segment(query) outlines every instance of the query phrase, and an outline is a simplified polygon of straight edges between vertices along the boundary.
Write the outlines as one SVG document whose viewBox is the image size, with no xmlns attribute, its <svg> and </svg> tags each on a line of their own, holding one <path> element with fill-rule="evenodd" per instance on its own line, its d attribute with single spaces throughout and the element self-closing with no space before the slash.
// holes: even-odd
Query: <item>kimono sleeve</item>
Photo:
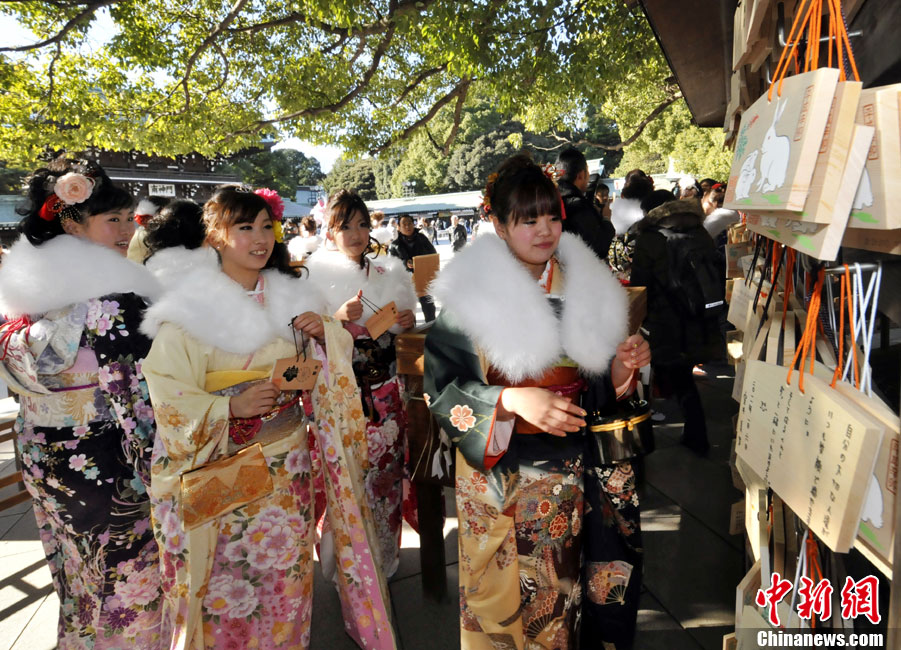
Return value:
<svg viewBox="0 0 901 650">
<path fill-rule="evenodd" d="M 501 436 L 501 423 L 496 422 L 498 400 L 504 387 L 486 384 L 477 355 L 469 339 L 453 324 L 451 317 L 444 310 L 431 328 L 425 342 L 424 397 L 433 415 L 471 466 L 486 473 L 501 457 L 512 432 L 512 420 L 506 428 L 506 442 L 496 445 L 493 436 Z"/>
<path fill-rule="evenodd" d="M 154 483 L 160 470 L 176 474 L 204 464 L 214 457 L 228 431 L 229 397 L 213 395 L 204 390 L 209 353 L 198 341 L 176 326 L 164 322 L 155 338 L 142 369 L 148 385 L 156 419 L 158 437 L 154 454 Z"/>
<path fill-rule="evenodd" d="M 97 358 L 99 383 L 103 396 L 123 433 L 124 447 L 130 461 L 137 467 L 145 484 L 149 486 L 151 455 L 154 433 L 154 419 L 147 386 L 142 373 L 142 365 L 152 342 L 138 330 L 147 304 L 142 298 L 132 293 L 111 295 L 89 301 L 84 325 L 85 339 L 93 349 Z"/>
</svg>

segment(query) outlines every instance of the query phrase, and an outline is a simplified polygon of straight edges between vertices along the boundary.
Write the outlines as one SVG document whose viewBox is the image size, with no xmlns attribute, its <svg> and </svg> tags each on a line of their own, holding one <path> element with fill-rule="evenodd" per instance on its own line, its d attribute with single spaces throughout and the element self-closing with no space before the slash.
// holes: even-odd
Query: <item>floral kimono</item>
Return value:
<svg viewBox="0 0 901 650">
<path fill-rule="evenodd" d="M 140 366 L 151 342 L 138 331 L 146 301 L 159 294 L 159 285 L 147 271 L 110 250 L 70 235 L 61 235 L 36 247 L 22 237 L 5 256 L 0 274 L 0 313 L 12 320 L 0 329 L 0 375 L 19 396 L 20 410 L 15 426 L 17 452 L 22 463 L 24 484 L 34 499 L 34 512 L 60 605 L 59 648 L 158 648 L 160 635 L 160 582 L 157 546 L 150 529 L 149 462 L 154 432 L 153 414 Z"/>
<path fill-rule="evenodd" d="M 323 301 L 310 283 L 272 271 L 262 272 L 256 292 L 249 293 L 215 267 L 197 267 L 148 311 L 143 328 L 155 338 L 145 368 L 159 423 L 158 437 L 154 448 L 151 485 L 154 532 L 160 544 L 164 594 L 163 619 L 166 647 L 200 649 L 217 647 L 309 648 L 313 581 L 311 471 L 314 463 L 325 468 L 330 524 L 340 540 L 334 559 L 347 632 L 362 648 L 395 648 L 386 586 L 373 552 L 372 516 L 363 500 L 357 459 L 365 455 L 364 428 L 358 393 L 351 378 L 349 337 L 337 323 L 326 318 L 325 352 L 308 344 L 304 353 L 318 356 L 325 363 L 312 392 L 283 391 L 273 411 L 260 418 L 239 419 L 230 416 L 229 399 L 254 382 L 269 379 L 275 361 L 297 355 L 290 324 L 294 316 L 305 311 L 322 311 Z M 219 492 L 185 489 L 185 473 L 201 468 L 222 487 L 244 489 L 240 477 L 230 480 L 215 462 L 259 444 L 272 488 L 245 505 L 225 509 L 209 520 L 188 521 L 185 512 L 212 510 Z M 308 446 L 308 425 L 323 454 L 314 458 Z"/>
<path fill-rule="evenodd" d="M 583 433 L 554 437 L 519 419 L 497 420 L 497 404 L 504 387 L 540 386 L 577 400 L 585 379 L 606 374 L 618 343 L 625 338 L 626 294 L 585 244 L 573 235 L 565 234 L 538 284 L 497 237 L 480 237 L 456 256 L 432 286 L 444 309 L 426 338 L 424 394 L 432 412 L 456 446 L 456 496 L 459 521 L 459 556 L 462 647 L 471 650 L 495 648 L 569 648 L 578 646 L 576 634 L 583 597 L 582 558 L 585 523 L 593 500 L 586 497 Z"/>
<path fill-rule="evenodd" d="M 387 577 L 393 575 L 398 566 L 403 513 L 416 527 L 415 510 L 409 479 L 405 471 L 406 412 L 401 397 L 402 386 L 396 371 L 395 335 L 402 330 L 396 325 L 374 341 L 363 324 L 375 313 L 368 303 L 381 307 L 394 300 L 398 311 L 415 309 L 417 301 L 411 278 L 397 259 L 383 256 L 366 259 L 366 268 L 362 269 L 339 252 L 322 250 L 311 256 L 306 265 L 310 272 L 310 280 L 320 288 L 326 297 L 328 313 L 334 313 L 342 304 L 362 291 L 364 302 L 363 316 L 355 322 L 344 323 L 354 340 L 353 370 L 362 394 L 363 406 L 367 421 L 367 441 L 369 453 L 364 473 L 367 498 L 375 517 L 382 567 Z M 327 532 L 322 541 L 328 540 Z"/>
</svg>

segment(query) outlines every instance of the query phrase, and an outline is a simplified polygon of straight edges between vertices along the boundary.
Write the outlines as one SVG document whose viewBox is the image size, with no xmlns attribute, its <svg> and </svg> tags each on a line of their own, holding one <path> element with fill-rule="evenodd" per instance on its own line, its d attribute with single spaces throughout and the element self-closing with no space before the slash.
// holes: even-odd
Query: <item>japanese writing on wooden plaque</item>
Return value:
<svg viewBox="0 0 901 650">
<path fill-rule="evenodd" d="M 854 540 L 870 477 L 880 445 L 884 427 L 850 398 L 829 387 L 828 383 L 815 376 L 805 376 L 804 393 L 798 387 L 798 374 L 794 374 L 791 385 L 786 383 L 787 368 L 758 361 L 748 362 L 742 396 L 736 449 L 738 457 L 750 466 L 811 528 L 835 552 L 848 552 Z"/>
</svg>

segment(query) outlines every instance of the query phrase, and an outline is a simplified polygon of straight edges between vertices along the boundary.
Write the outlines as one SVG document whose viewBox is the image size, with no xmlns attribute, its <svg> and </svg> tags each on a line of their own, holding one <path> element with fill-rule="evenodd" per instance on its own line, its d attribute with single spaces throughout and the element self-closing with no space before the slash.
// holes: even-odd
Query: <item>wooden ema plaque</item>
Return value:
<svg viewBox="0 0 901 650">
<path fill-rule="evenodd" d="M 431 283 L 439 271 L 440 263 L 440 256 L 436 252 L 435 254 L 421 255 L 413 257 L 413 280 L 416 293 L 418 297 L 422 297 L 428 293 L 428 288 Z"/>
<path fill-rule="evenodd" d="M 818 259 L 828 261 L 835 260 L 846 233 L 851 209 L 855 196 L 848 188 L 857 187 L 864 169 L 865 157 L 872 140 L 874 131 L 872 127 L 854 125 L 851 145 L 845 149 L 843 178 L 836 186 L 842 189 L 833 195 L 834 200 L 825 207 L 817 208 L 817 214 L 832 217 L 828 223 L 813 223 L 806 220 L 805 213 L 793 216 L 791 212 L 748 212 L 747 217 L 747 228 L 751 230 Z"/>
<path fill-rule="evenodd" d="M 723 207 L 743 211 L 751 211 L 755 209 L 800 211 L 804 209 L 838 81 L 839 71 L 831 68 L 822 68 L 814 71 L 793 76 L 784 80 L 780 97 L 774 92 L 772 102 L 766 92 L 743 114 Z"/>
<path fill-rule="evenodd" d="M 270 378 L 272 382 L 282 391 L 297 390 L 311 390 L 314 386 L 322 367 L 322 363 L 314 359 L 304 359 L 300 356 L 280 359 L 274 363 Z"/>
<path fill-rule="evenodd" d="M 392 301 L 387 304 L 366 321 L 365 326 L 369 332 L 372 339 L 377 339 L 395 324 L 398 312 L 395 303 Z"/>
<path fill-rule="evenodd" d="M 743 385 L 737 442 L 737 456 L 763 479 L 830 549 L 836 552 L 848 552 L 855 540 L 868 486 L 882 439 L 883 428 L 877 420 L 853 401 L 816 376 L 805 375 L 805 393 L 798 388 L 798 372 L 793 373 L 791 385 L 786 383 L 787 368 L 754 360 L 748 362 Z"/>
</svg>

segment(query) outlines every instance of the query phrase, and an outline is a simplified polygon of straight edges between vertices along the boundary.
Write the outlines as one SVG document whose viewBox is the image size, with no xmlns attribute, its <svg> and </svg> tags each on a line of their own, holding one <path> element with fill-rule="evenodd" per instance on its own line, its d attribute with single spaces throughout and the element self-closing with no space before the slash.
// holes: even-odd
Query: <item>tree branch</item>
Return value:
<svg viewBox="0 0 901 650">
<path fill-rule="evenodd" d="M 457 101 L 454 112 L 454 117 L 452 127 L 443 147 L 442 152 L 445 156 L 449 156 L 451 147 L 458 133 L 462 118 L 462 111 L 471 82 L 469 79 L 465 79 L 461 93 L 457 97 Z"/>
<path fill-rule="evenodd" d="M 226 139 L 239 135 L 250 134 L 277 123 L 303 117 L 314 117 L 326 112 L 335 112 L 343 108 L 354 99 L 368 86 L 379 67 L 381 61 L 394 35 L 395 27 L 392 23 L 388 28 L 383 38 L 373 53 L 372 62 L 358 84 L 339 100 L 330 104 L 307 108 L 266 120 L 260 120 L 244 129 L 227 134 Z"/>
<path fill-rule="evenodd" d="M 60 43 L 70 31 L 76 27 L 84 19 L 94 14 L 96 10 L 104 6 L 114 4 L 122 0 L 99 0 L 94 2 L 90 2 L 81 12 L 67 22 L 57 34 L 43 41 L 33 44 L 15 47 L 0 47 L 0 52 L 23 52 L 42 48 L 52 44 Z"/>
<path fill-rule="evenodd" d="M 62 49 L 61 42 L 57 41 L 56 44 L 56 51 L 48 66 L 48 82 L 47 105 L 47 109 L 52 109 L 53 96 L 55 91 L 55 66 L 62 54 Z"/>
<path fill-rule="evenodd" d="M 370 155 L 374 156 L 384 151 L 393 145 L 408 138 L 415 130 L 426 124 L 437 114 L 440 109 L 461 94 L 465 93 L 472 79 L 466 79 L 459 82 L 452 90 L 437 101 L 424 116 L 403 130 L 399 135 L 392 137 L 369 151 Z"/>
<path fill-rule="evenodd" d="M 188 60 L 185 67 L 185 71 L 182 79 L 177 85 L 182 85 L 185 100 L 183 112 L 187 112 L 190 107 L 190 91 L 188 82 L 194 65 L 196 61 L 199 57 L 208 47 L 212 45 L 219 36 L 237 16 L 247 2 L 247 0 L 236 0 L 228 14 L 197 48 Z"/>
<path fill-rule="evenodd" d="M 659 105 L 637 126 L 635 131 L 626 139 L 615 145 L 609 145 L 583 138 L 578 140 L 569 139 L 556 134 L 549 134 L 549 136 L 561 142 L 560 144 L 553 147 L 541 147 L 533 144 L 534 148 L 545 151 L 553 151 L 567 145 L 572 146 L 576 146 L 585 145 L 610 151 L 619 151 L 631 144 L 639 137 L 647 126 L 671 105 L 683 97 L 681 93 L 676 93 L 670 97 Z"/>
<path fill-rule="evenodd" d="M 421 71 L 406 87 L 398 98 L 393 102 L 392 106 L 395 107 L 405 100 L 409 94 L 411 92 L 420 84 L 428 78 L 446 70 L 447 68 L 447 63 L 442 64 L 442 65 Z"/>
<path fill-rule="evenodd" d="M 353 36 L 368 36 L 384 31 L 388 25 L 392 23 L 396 17 L 411 13 L 421 13 L 438 0 L 403 0 L 396 3 L 389 11 L 387 15 L 374 22 L 358 26 L 348 27 L 341 27 L 320 21 L 314 21 L 307 15 L 298 11 L 293 11 L 279 18 L 262 22 L 228 29 L 229 33 L 253 33 L 280 26 L 303 23 L 325 32 L 345 38 Z"/>
</svg>

